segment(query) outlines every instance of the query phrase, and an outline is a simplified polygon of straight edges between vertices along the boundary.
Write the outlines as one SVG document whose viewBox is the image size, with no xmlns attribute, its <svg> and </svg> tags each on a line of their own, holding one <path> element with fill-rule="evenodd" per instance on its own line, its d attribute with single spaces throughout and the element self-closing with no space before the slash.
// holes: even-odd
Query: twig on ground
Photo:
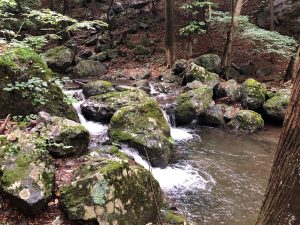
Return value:
<svg viewBox="0 0 300 225">
<path fill-rule="evenodd" d="M 0 133 L 1 135 L 4 131 L 6 127 L 8 122 L 9 122 L 10 118 L 10 114 L 8 114 L 6 118 L 0 128 Z"/>
</svg>

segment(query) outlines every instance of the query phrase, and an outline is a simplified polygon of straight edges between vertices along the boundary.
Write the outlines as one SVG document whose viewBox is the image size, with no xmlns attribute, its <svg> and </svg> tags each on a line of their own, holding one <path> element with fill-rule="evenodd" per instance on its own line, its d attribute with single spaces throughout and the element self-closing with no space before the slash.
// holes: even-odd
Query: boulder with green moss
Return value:
<svg viewBox="0 0 300 225">
<path fill-rule="evenodd" d="M 81 110 L 83 115 L 89 120 L 97 121 L 101 122 L 109 122 L 114 113 L 122 107 L 131 105 L 141 103 L 149 98 L 146 92 L 137 88 L 132 88 L 128 89 L 124 89 L 124 91 L 109 92 L 109 93 L 98 95 L 93 96 L 86 100 L 81 106 Z"/>
<path fill-rule="evenodd" d="M 1 45 L 2 51 L 0 54 L 0 118 L 6 117 L 9 113 L 13 116 L 34 114 L 40 111 L 46 111 L 54 115 L 66 117 L 73 120 L 77 120 L 77 115 L 73 107 L 66 103 L 66 97 L 62 92 L 62 91 L 53 80 L 53 74 L 41 57 L 32 50 L 24 47 L 13 47 L 6 45 Z"/>
<path fill-rule="evenodd" d="M 248 109 L 255 110 L 259 110 L 263 105 L 265 103 L 267 90 L 266 89 L 265 85 L 264 85 L 253 79 L 248 79 L 241 85 L 240 89 L 241 93 L 241 100 L 242 106 Z"/>
<path fill-rule="evenodd" d="M 191 82 L 195 80 L 201 81 L 204 84 L 209 86 L 213 88 L 214 86 L 220 82 L 220 79 L 218 74 L 210 72 L 203 67 L 197 65 L 193 63 L 192 63 L 189 70 L 186 75 L 186 80 L 187 82 Z"/>
<path fill-rule="evenodd" d="M 229 128 L 234 129 L 232 130 L 247 132 L 251 133 L 256 131 L 262 129 L 264 125 L 264 121 L 261 115 L 251 110 L 239 110 L 234 116 L 231 121 L 227 124 Z"/>
<path fill-rule="evenodd" d="M 35 132 L 24 132 L 17 130 L 10 134 L 15 137 L 15 141 L 8 141 L 8 138 L 4 136 L 0 136 L 0 154 L 1 158 L 0 163 L 0 191 L 9 198 L 11 204 L 21 210 L 24 214 L 31 215 L 39 214 L 47 205 L 48 200 L 52 197 L 54 186 L 54 170 L 49 156 L 46 150 L 46 142 Z"/>
<path fill-rule="evenodd" d="M 220 73 L 221 71 L 221 59 L 218 55 L 214 54 L 204 54 L 194 59 L 194 63 L 199 66 L 201 66 L 208 70 L 208 71 L 216 73 Z"/>
<path fill-rule="evenodd" d="M 234 102 L 238 100 L 240 97 L 240 87 L 234 79 L 232 79 L 225 82 L 221 82 L 214 87 L 214 98 L 225 98 L 223 97 L 229 98 L 229 100 Z"/>
<path fill-rule="evenodd" d="M 167 224 L 182 225 L 187 225 L 189 224 L 186 218 L 182 215 L 175 211 L 169 210 L 168 210 L 163 213 L 163 221 L 167 223 Z"/>
<path fill-rule="evenodd" d="M 96 80 L 98 81 L 92 81 L 83 86 L 83 94 L 87 97 L 93 96 L 95 95 L 104 94 L 109 92 L 114 91 L 114 89 L 112 83 L 108 81 Z"/>
<path fill-rule="evenodd" d="M 89 131 L 80 124 L 71 120 L 66 119 L 61 117 L 54 116 L 50 116 L 49 114 L 44 112 L 40 112 L 37 121 L 39 123 L 35 129 L 38 129 L 41 135 L 47 142 L 47 150 L 53 155 L 58 157 L 62 157 L 72 155 L 80 155 L 87 150 L 89 143 Z"/>
<path fill-rule="evenodd" d="M 74 74 L 73 74 L 75 78 L 84 78 L 100 76 L 106 73 L 107 71 L 107 69 L 105 65 L 100 62 L 91 60 L 82 60 L 75 66 L 73 70 Z"/>
<path fill-rule="evenodd" d="M 43 54 L 43 56 L 46 62 L 51 69 L 56 72 L 65 72 L 72 64 L 75 58 L 75 56 L 74 52 L 70 49 L 64 46 L 59 46 L 50 49 Z"/>
<path fill-rule="evenodd" d="M 175 112 L 176 121 L 180 124 L 186 124 L 190 123 L 194 119 L 195 119 L 210 106 L 213 101 L 212 99 L 213 93 L 212 89 L 209 86 L 203 85 L 203 87 L 191 90 L 184 93 L 179 96 L 176 101 L 177 106 Z"/>
<path fill-rule="evenodd" d="M 271 98 L 267 100 L 263 106 L 263 108 L 266 114 L 272 119 L 274 119 L 280 122 L 282 122 L 284 119 L 286 111 L 287 110 L 291 95 L 291 91 L 288 89 L 281 89 L 271 97 Z"/>
<path fill-rule="evenodd" d="M 170 135 L 170 127 L 164 116 L 162 111 L 156 101 L 152 99 L 149 99 L 140 104 L 124 107 L 117 111 L 111 119 L 108 130 L 109 136 L 113 141 L 127 143 L 131 146 L 137 148 L 139 152 L 147 158 L 153 166 L 166 167 L 173 155 L 173 140 Z"/>
<path fill-rule="evenodd" d="M 157 181 L 153 177 L 149 171 L 141 167 L 130 160 L 125 155 L 121 153 L 114 147 L 105 147 L 93 151 L 82 160 L 82 165 L 75 169 L 72 182 L 59 188 L 61 195 L 61 203 L 72 221 L 90 222 L 94 222 L 98 224 L 112 224 L 125 225 L 129 224 L 133 225 L 146 224 L 150 222 L 156 223 L 161 206 L 163 201 L 162 192 Z"/>
</svg>

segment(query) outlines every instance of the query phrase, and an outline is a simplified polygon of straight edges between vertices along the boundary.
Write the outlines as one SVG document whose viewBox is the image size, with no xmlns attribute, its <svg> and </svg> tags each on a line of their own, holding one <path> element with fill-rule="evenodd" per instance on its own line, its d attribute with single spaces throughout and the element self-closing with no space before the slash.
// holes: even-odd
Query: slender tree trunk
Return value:
<svg viewBox="0 0 300 225">
<path fill-rule="evenodd" d="M 54 4 L 55 6 L 54 1 L 55 0 L 48 0 L 48 5 L 49 9 L 53 11 L 54 9 L 55 11 Z"/>
<path fill-rule="evenodd" d="M 19 0 L 16 0 L 17 5 L 19 12 L 23 12 L 23 10 L 21 4 Z"/>
<path fill-rule="evenodd" d="M 300 68 L 300 39 L 299 37 L 299 42 L 294 56 L 292 56 L 287 69 L 284 79 L 284 81 L 287 81 L 291 79 L 295 78 Z"/>
<path fill-rule="evenodd" d="M 63 14 L 65 14 L 69 9 L 69 0 L 64 0 L 63 3 Z"/>
<path fill-rule="evenodd" d="M 268 0 L 270 1 L 269 5 L 270 3 L 270 30 L 273 31 L 275 30 L 275 24 L 274 9 L 274 0 Z"/>
<path fill-rule="evenodd" d="M 174 63 L 175 59 L 175 44 L 174 25 L 174 0 L 165 0 L 165 14 L 166 20 L 165 24 L 166 28 L 166 35 L 165 40 L 166 56 L 167 66 L 170 67 Z"/>
<path fill-rule="evenodd" d="M 233 46 L 234 34 L 236 29 L 238 25 L 238 18 L 237 18 L 240 14 L 242 9 L 243 1 L 244 0 L 236 0 L 236 2 L 233 1 L 235 0 L 232 0 L 231 5 L 232 3 L 231 10 L 232 8 L 231 16 L 232 14 L 231 21 L 231 26 L 227 34 L 227 39 L 224 51 L 222 65 L 223 69 L 226 79 L 228 79 L 228 73 L 230 66 L 232 62 L 232 56 Z"/>
<path fill-rule="evenodd" d="M 268 185 L 262 207 L 256 223 L 256 225 L 300 225 L 300 76 L 299 72 L 295 79 L 295 80 L 289 106 L 286 115 L 274 160 Z"/>
</svg>

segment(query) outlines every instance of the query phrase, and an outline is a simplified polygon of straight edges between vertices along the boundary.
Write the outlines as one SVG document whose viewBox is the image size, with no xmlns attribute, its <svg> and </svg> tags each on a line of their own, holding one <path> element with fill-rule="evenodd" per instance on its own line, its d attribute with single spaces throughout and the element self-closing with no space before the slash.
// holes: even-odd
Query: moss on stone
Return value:
<svg viewBox="0 0 300 225">
<path fill-rule="evenodd" d="M 180 215 L 177 213 L 173 211 L 169 210 L 169 211 L 164 212 L 163 216 L 164 222 L 173 224 L 178 225 L 184 225 L 188 224 L 186 218 L 184 216 Z"/>
</svg>

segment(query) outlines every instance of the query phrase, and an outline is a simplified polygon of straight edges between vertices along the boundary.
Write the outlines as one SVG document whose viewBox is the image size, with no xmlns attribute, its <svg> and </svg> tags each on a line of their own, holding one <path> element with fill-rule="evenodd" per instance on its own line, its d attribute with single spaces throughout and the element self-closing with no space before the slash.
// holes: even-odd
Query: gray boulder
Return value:
<svg viewBox="0 0 300 225">
<path fill-rule="evenodd" d="M 97 81 L 92 81 L 83 86 L 83 93 L 86 97 L 90 97 L 95 95 L 104 94 L 113 91 L 115 91 L 111 82 L 107 81 L 99 80 L 95 80 Z"/>
<path fill-rule="evenodd" d="M 100 62 L 96 61 L 88 60 L 82 60 L 75 66 L 73 70 L 75 79 L 76 78 L 84 78 L 91 77 L 100 76 L 106 73 L 107 71 L 107 69 L 105 65 Z"/>
<path fill-rule="evenodd" d="M 46 62 L 51 69 L 56 72 L 65 72 L 67 68 L 69 68 L 72 64 L 74 60 L 75 56 L 74 52 L 70 49 L 64 46 L 59 46 L 50 49 L 43 54 L 42 54 Z"/>
<path fill-rule="evenodd" d="M 226 123 L 224 119 L 224 114 L 226 111 L 227 106 L 223 104 L 215 104 L 207 109 L 200 115 L 199 122 L 202 124 L 215 127 L 222 127 L 226 125 Z"/>
<path fill-rule="evenodd" d="M 214 54 L 205 54 L 200 56 L 195 59 L 194 58 L 194 63 L 199 66 L 201 66 L 208 70 L 208 71 L 216 73 L 220 73 L 221 71 L 221 59 L 218 55 Z"/>
<path fill-rule="evenodd" d="M 180 60 L 176 60 L 173 65 L 171 69 L 173 73 L 173 74 L 178 75 L 182 75 L 183 77 L 184 73 L 188 67 L 188 65 L 189 65 L 187 60 L 183 59 L 178 59 Z"/>
<path fill-rule="evenodd" d="M 196 118 L 210 106 L 213 102 L 212 98 L 213 94 L 213 92 L 211 88 L 207 86 L 204 85 L 203 87 L 188 91 L 180 95 L 179 96 L 176 101 L 177 106 L 175 112 L 176 121 L 180 124 L 187 124 L 191 122 L 192 122 L 192 120 Z"/>
<path fill-rule="evenodd" d="M 240 96 L 240 88 L 236 81 L 232 79 L 225 82 L 221 82 L 217 84 L 214 88 L 214 98 L 222 98 L 226 97 L 230 99 L 229 100 L 234 102 L 238 100 Z"/>
</svg>

